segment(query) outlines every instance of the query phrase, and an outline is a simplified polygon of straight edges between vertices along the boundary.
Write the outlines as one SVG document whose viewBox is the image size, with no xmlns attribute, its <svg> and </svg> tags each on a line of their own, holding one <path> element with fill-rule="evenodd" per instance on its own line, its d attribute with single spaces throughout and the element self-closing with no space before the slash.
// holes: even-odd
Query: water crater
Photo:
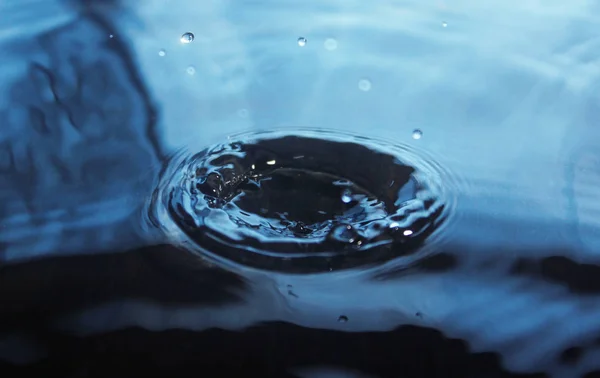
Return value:
<svg viewBox="0 0 600 378">
<path fill-rule="evenodd" d="M 186 244 L 199 254 L 259 269 L 283 271 L 292 273 L 323 272 L 372 265 L 415 253 L 445 219 L 446 206 L 436 178 L 427 164 L 417 163 L 418 158 L 408 150 L 364 138 L 341 137 L 328 133 L 305 135 L 273 133 L 239 134 L 229 138 L 226 143 L 218 144 L 183 159 L 168 177 L 159 198 L 168 217 L 187 238 Z"/>
</svg>

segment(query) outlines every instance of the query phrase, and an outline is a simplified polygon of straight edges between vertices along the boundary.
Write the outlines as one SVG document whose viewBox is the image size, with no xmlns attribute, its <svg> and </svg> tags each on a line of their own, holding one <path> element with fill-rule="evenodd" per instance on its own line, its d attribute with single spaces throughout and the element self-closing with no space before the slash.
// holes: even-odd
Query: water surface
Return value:
<svg viewBox="0 0 600 378">
<path fill-rule="evenodd" d="M 278 324 L 268 328 L 299 342 L 321 337 L 356 360 L 347 346 L 353 336 L 372 346 L 400 342 L 396 329 L 407 325 L 434 329 L 446 337 L 464 340 L 473 357 L 485 352 L 499 353 L 503 368 L 516 373 L 544 372 L 552 376 L 576 377 L 597 367 L 600 309 L 598 275 L 599 227 L 600 137 L 597 127 L 598 28 L 600 11 L 588 1 L 507 2 L 439 1 L 340 1 L 283 3 L 268 1 L 145 1 L 143 8 L 134 2 L 40 1 L 0 2 L 0 37 L 3 50 L 1 100 L 0 248 L 3 342 L 0 348 L 10 361 L 41 361 L 58 341 L 31 332 L 35 325 L 69 340 L 71 353 L 81 337 L 98 337 L 136 327 L 149 331 L 220 329 L 219 337 L 249 337 L 260 324 Z M 311 252 L 346 256 L 370 250 L 354 244 L 369 235 L 357 224 L 390 218 L 389 198 L 418 199 L 418 183 L 432 185 L 444 221 L 409 249 L 391 248 L 384 258 L 348 264 L 297 264 L 281 256 L 281 248 L 262 248 L 280 263 L 268 267 L 246 257 L 242 237 L 226 257 L 224 249 L 202 245 L 168 211 L 163 195 L 175 175 L 184 175 L 197 155 L 220 146 L 258 146 L 256 140 L 235 145 L 237 136 L 279 132 L 295 138 L 316 137 L 349 138 L 370 151 L 348 154 L 304 140 L 290 144 L 274 158 L 318 154 L 322 166 L 328 159 L 335 171 L 287 165 L 275 173 L 257 151 L 228 160 L 240 180 L 231 192 L 213 193 L 216 208 L 234 203 L 238 227 L 211 227 L 227 237 L 265 220 L 279 236 L 303 241 L 288 253 L 306 253 L 306 244 L 342 239 L 346 242 Z M 323 351 L 323 360 L 273 362 L 285 372 L 320 364 L 350 366 Z M 373 182 L 392 173 L 407 180 L 389 196 L 374 193 Z M 209 180 L 209 185 L 194 181 L 196 201 L 224 183 L 202 174 L 185 180 Z M 261 228 L 253 237 L 261 248 L 276 235 Z M 372 156 L 381 147 L 397 159 L 390 163 Z M 248 169 L 248 156 L 267 167 Z M 193 41 L 181 42 L 183 33 L 194 33 Z M 351 234 L 335 228 L 352 224 Z M 280 215 L 296 208 L 292 220 Z M 412 182 L 410 167 L 422 176 Z M 355 182 L 367 172 L 373 179 Z M 400 357 L 386 353 L 385 362 Z M 368 372 L 368 364 L 352 367 Z M 277 141 L 269 150 L 287 145 Z M 157 355 L 169 354 L 155 345 Z"/>
</svg>

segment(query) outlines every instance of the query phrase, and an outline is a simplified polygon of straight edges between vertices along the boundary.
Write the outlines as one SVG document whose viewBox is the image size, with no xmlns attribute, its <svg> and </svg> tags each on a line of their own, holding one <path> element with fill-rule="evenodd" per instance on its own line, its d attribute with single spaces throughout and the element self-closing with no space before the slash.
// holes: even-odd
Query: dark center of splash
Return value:
<svg viewBox="0 0 600 378">
<path fill-rule="evenodd" d="M 327 173 L 315 172 L 292 168 L 280 168 L 258 174 L 253 174 L 243 181 L 235 190 L 237 194 L 232 201 L 237 207 L 230 206 L 229 209 L 238 210 L 240 218 L 246 218 L 250 221 L 260 222 L 260 217 L 268 221 L 269 227 L 261 228 L 260 232 L 265 235 L 296 237 L 301 238 L 313 238 L 326 235 L 336 223 L 345 222 L 351 224 L 375 214 L 377 210 L 377 198 L 365 190 L 336 176 Z M 359 211 L 354 210 L 357 206 L 361 206 Z M 338 183 L 344 181 L 344 186 Z"/>
<path fill-rule="evenodd" d="M 194 243 L 194 250 L 256 268 L 292 272 L 310 272 L 327 271 L 379 263 L 415 252 L 436 228 L 442 218 L 444 205 L 427 181 L 427 177 L 394 153 L 358 143 L 299 136 L 268 137 L 262 134 L 262 138 L 244 138 L 205 150 L 184 161 L 167 190 L 166 206 L 171 217 L 177 225 Z"/>
</svg>

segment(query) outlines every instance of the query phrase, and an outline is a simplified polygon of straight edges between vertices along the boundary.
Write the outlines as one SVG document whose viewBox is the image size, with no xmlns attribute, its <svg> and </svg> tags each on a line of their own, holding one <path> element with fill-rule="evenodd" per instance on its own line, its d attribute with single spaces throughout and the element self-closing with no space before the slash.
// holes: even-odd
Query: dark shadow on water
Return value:
<svg viewBox="0 0 600 378">
<path fill-rule="evenodd" d="M 584 263 L 578 263 L 567 257 L 557 255 L 544 258 L 538 260 L 525 258 L 520 258 L 515 261 L 510 272 L 517 275 L 527 275 L 531 277 L 551 282 L 555 284 L 563 286 L 575 294 L 583 295 L 600 294 L 600 265 Z"/>
<path fill-rule="evenodd" d="M 500 356 L 490 353 L 470 354 L 464 341 L 445 338 L 439 331 L 412 326 L 402 327 L 386 333 L 350 333 L 305 328 L 285 323 L 269 323 L 250 328 L 243 332 L 236 332 L 214 329 L 201 332 L 178 330 L 155 332 L 135 328 L 84 338 L 79 338 L 52 333 L 43 333 L 43 339 L 51 348 L 47 359 L 24 367 L 18 367 L 5 364 L 0 368 L 14 376 L 57 374 L 64 377 L 163 376 L 194 377 L 198 376 L 225 377 L 259 376 L 264 377 L 294 377 L 293 370 L 304 367 L 327 366 L 356 370 L 377 377 L 545 377 L 545 374 L 511 374 L 500 368 Z"/>
<path fill-rule="evenodd" d="M 27 336 L 26 354 L 29 348 L 43 350 L 42 354 L 23 365 L 0 363 L 1 376 L 54 375 L 68 377 L 144 376 L 196 376 L 201 373 L 214 377 L 257 375 L 271 377 L 293 377 L 294 369 L 325 366 L 356 370 L 377 377 L 543 377 L 543 374 L 512 374 L 503 369 L 501 357 L 495 353 L 475 353 L 470 351 L 466 341 L 446 338 L 439 330 L 414 326 L 402 326 L 389 332 L 345 332 L 337 330 L 314 329 L 281 322 L 258 322 L 246 329 L 235 331 L 214 328 L 201 331 L 174 329 L 160 332 L 149 329 L 125 327 L 112 332 L 100 331 L 88 336 L 76 336 L 58 331 L 53 322 L 62 315 L 80 311 L 118 300 L 146 300 L 167 309 L 163 316 L 176 316 L 190 306 L 220 308 L 223 312 L 240 311 L 226 307 L 243 301 L 249 290 L 244 280 L 233 274 L 205 264 L 189 253 L 168 245 L 160 245 L 114 254 L 49 258 L 31 262 L 4 266 L 0 271 L 0 330 L 3 335 L 19 332 Z M 452 253 L 447 253 L 423 263 L 421 269 L 406 271 L 433 275 L 458 269 Z M 565 364 L 577 361 L 577 353 L 566 350 L 560 358 Z M 130 314 L 142 323 L 146 314 Z M 7 357 L 0 354 L 0 361 Z"/>
<path fill-rule="evenodd" d="M 9 331 L 24 325 L 26 327 L 35 327 L 63 314 L 112 301 L 125 300 L 139 300 L 171 305 L 185 306 L 186 304 L 217 305 L 239 302 L 244 289 L 244 281 L 239 277 L 231 273 L 204 265 L 196 259 L 189 258 L 189 253 L 167 245 L 161 245 L 113 254 L 72 256 L 46 259 L 0 268 L 0 330 Z"/>
</svg>

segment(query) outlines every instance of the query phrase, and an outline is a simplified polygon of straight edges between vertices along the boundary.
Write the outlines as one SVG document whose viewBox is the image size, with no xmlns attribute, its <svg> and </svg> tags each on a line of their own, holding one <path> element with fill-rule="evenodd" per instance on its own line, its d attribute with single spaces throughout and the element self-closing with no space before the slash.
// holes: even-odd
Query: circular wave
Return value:
<svg viewBox="0 0 600 378">
<path fill-rule="evenodd" d="M 241 264 L 247 267 L 296 273 L 321 272 L 378 264 L 403 256 L 414 254 L 446 219 L 448 203 L 444 196 L 435 165 L 420 159 L 408 149 L 365 138 L 320 131 L 295 133 L 275 131 L 232 135 L 226 143 L 218 144 L 193 155 L 182 158 L 171 171 L 164 172 L 162 184 L 155 194 L 153 207 L 159 206 L 175 228 L 183 233 L 185 245 L 204 256 Z M 164 223 L 154 217 L 155 223 L 164 227 Z"/>
</svg>

